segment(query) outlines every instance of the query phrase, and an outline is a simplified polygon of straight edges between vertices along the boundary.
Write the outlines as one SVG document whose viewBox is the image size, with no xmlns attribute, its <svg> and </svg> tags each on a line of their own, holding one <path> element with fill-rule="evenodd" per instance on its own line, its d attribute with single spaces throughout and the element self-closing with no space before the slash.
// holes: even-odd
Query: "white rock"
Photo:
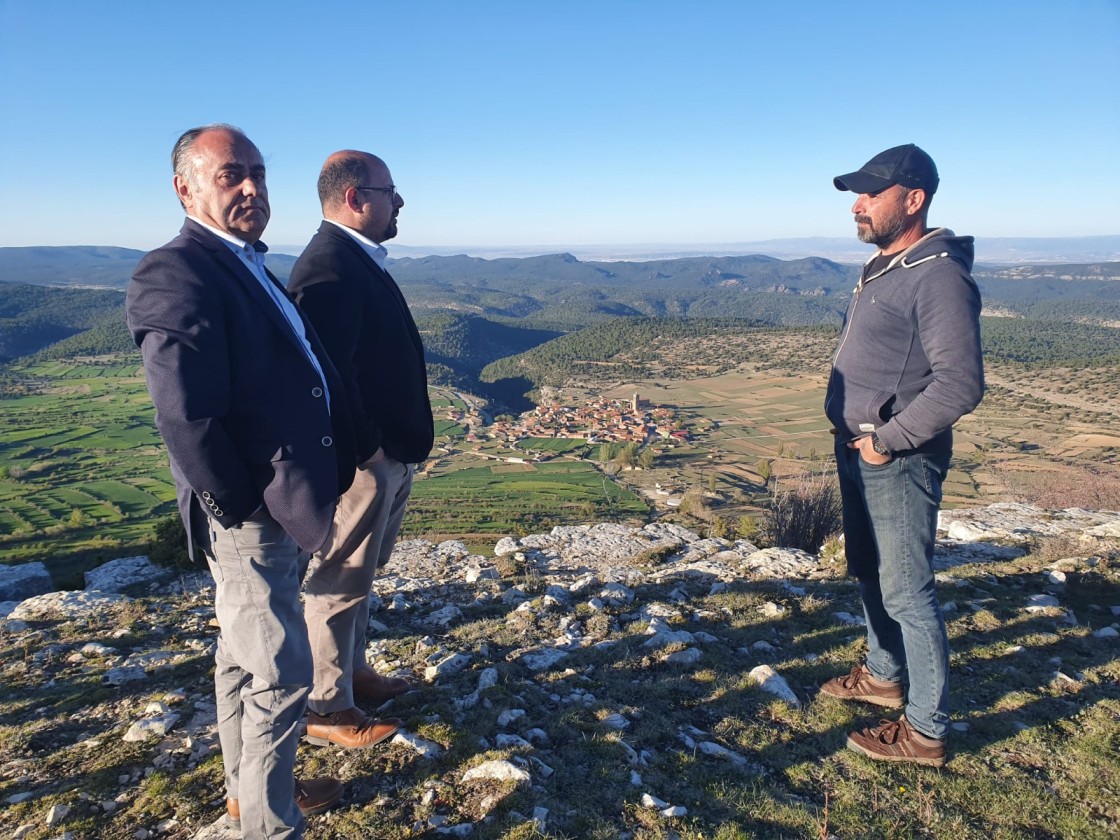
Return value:
<svg viewBox="0 0 1120 840">
<path fill-rule="evenodd" d="M 1059 607 L 1060 603 L 1056 597 L 1046 594 L 1036 594 L 1029 597 L 1026 609 L 1029 611 L 1039 611 L 1051 608 Z"/>
<path fill-rule="evenodd" d="M 105 593 L 120 593 L 129 588 L 165 582 L 175 577 L 175 571 L 168 567 L 154 566 L 146 556 L 135 556 L 112 560 L 84 573 L 85 587 L 86 591 L 97 591 Z"/>
<path fill-rule="evenodd" d="M 514 781 L 520 784 L 528 784 L 531 779 L 530 775 L 524 770 L 505 760 L 489 760 L 465 772 L 462 778 L 463 782 L 479 779 L 503 781 Z"/>
<path fill-rule="evenodd" d="M 535 756 L 529 756 L 529 760 L 538 770 L 544 778 L 549 778 L 555 773 L 554 768 L 546 764 L 537 757 Z"/>
<path fill-rule="evenodd" d="M 143 719 L 134 722 L 122 739 L 127 742 L 140 742 L 152 738 L 165 736 L 179 720 L 179 714 L 172 712 L 159 717 Z"/>
<path fill-rule="evenodd" d="M 449 605 L 426 616 L 424 620 L 428 623 L 446 627 L 452 622 L 462 617 L 462 611 L 454 605 Z"/>
<path fill-rule="evenodd" d="M 430 666 L 425 669 L 425 679 L 429 681 L 433 681 L 441 677 L 452 675 L 459 672 L 469 664 L 471 657 L 465 654 L 457 653 L 446 657 L 434 665 Z"/>
<path fill-rule="evenodd" d="M 642 805 L 647 808 L 660 810 L 667 807 L 668 803 L 663 800 L 648 793 L 643 793 L 640 800 Z"/>
<path fill-rule="evenodd" d="M 14 831 L 12 836 L 12 840 L 22 840 L 34 830 L 35 826 L 32 824 L 23 824 Z"/>
<path fill-rule="evenodd" d="M 97 657 L 104 657 L 113 656 L 118 654 L 117 650 L 99 643 L 91 642 L 84 645 L 80 650 L 81 654 L 88 657 L 96 656 Z"/>
<path fill-rule="evenodd" d="M 63 821 L 70 812 L 70 806 L 63 804 L 55 804 L 50 809 L 46 818 L 46 825 L 52 827 Z"/>
<path fill-rule="evenodd" d="M 693 648 L 686 648 L 686 649 L 674 652 L 666 657 L 666 662 L 681 665 L 688 665 L 696 663 L 703 657 L 703 653 L 699 649 Z"/>
<path fill-rule="evenodd" d="M 763 691 L 770 693 L 787 702 L 795 708 L 801 708 L 801 702 L 794 693 L 784 678 L 767 665 L 758 665 L 749 672 L 748 676 L 758 684 Z"/>
<path fill-rule="evenodd" d="M 36 561 L 14 565 L 0 564 L 0 601 L 10 601 L 21 602 L 38 595 L 51 592 L 54 586 L 48 570 L 44 564 Z"/>
<path fill-rule="evenodd" d="M 28 620 L 43 618 L 85 618 L 92 617 L 108 608 L 131 602 L 131 598 L 123 595 L 97 593 L 81 591 L 50 592 L 26 599 L 10 614 L 10 618 Z"/>
<path fill-rule="evenodd" d="M 630 772 L 630 783 L 632 786 L 639 787 L 644 783 L 641 776 L 637 771 L 632 769 Z"/>
<path fill-rule="evenodd" d="M 962 722 L 954 722 L 949 727 L 955 731 L 962 732 L 967 732 L 971 725 L 967 722 L 960 721 Z"/>
<path fill-rule="evenodd" d="M 1044 576 L 1045 581 L 1051 584 L 1060 584 L 1064 585 L 1067 581 L 1067 576 L 1063 571 L 1047 571 Z"/>
<path fill-rule="evenodd" d="M 842 623 L 847 625 L 865 627 L 866 623 L 864 616 L 857 616 L 845 611 L 833 613 L 833 617 Z"/>
<path fill-rule="evenodd" d="M 453 826 L 443 826 L 435 829 L 436 833 L 442 835 L 455 836 L 462 837 L 471 835 L 475 827 L 470 823 L 463 823 Z"/>
<path fill-rule="evenodd" d="M 654 649 L 674 644 L 680 644 L 689 645 L 695 642 L 695 638 L 692 633 L 682 630 L 677 631 L 668 631 L 656 633 L 643 643 L 643 647 Z"/>
<path fill-rule="evenodd" d="M 1097 630 L 1092 634 L 1094 638 L 1109 639 L 1117 638 L 1120 634 L 1116 629 L 1110 626 L 1106 626 Z"/>
<path fill-rule="evenodd" d="M 497 721 L 498 725 L 504 728 L 513 722 L 525 716 L 527 711 L 518 708 L 505 710 L 499 714 Z"/>
<path fill-rule="evenodd" d="M 20 804 L 20 803 L 34 799 L 36 794 L 33 792 L 23 792 L 11 795 L 6 798 L 5 802 L 10 805 Z"/>
<path fill-rule="evenodd" d="M 599 594 L 599 598 L 608 603 L 619 604 L 627 604 L 632 602 L 635 597 L 634 591 L 625 585 L 618 583 L 610 583 L 603 587 Z"/>
<path fill-rule="evenodd" d="M 786 613 L 786 608 L 773 602 L 766 602 L 758 609 L 764 616 L 771 617 L 780 617 Z"/>
<path fill-rule="evenodd" d="M 528 741 L 515 734 L 503 733 L 498 733 L 495 737 L 495 742 L 498 748 L 503 749 L 507 749 L 525 747 L 531 747 Z"/>
<path fill-rule="evenodd" d="M 623 730 L 630 726 L 630 720 L 620 713 L 613 713 L 603 718 L 600 722 L 607 728 L 618 731 Z"/>
<path fill-rule="evenodd" d="M 669 818 L 686 816 L 688 812 L 686 806 L 673 806 L 661 810 L 660 813 L 663 817 Z"/>
<path fill-rule="evenodd" d="M 101 678 L 102 683 L 108 685 L 121 685 L 130 682 L 145 680 L 149 677 L 141 666 L 123 666 L 109 669 Z"/>
<path fill-rule="evenodd" d="M 568 652 L 555 648 L 541 648 L 520 654 L 520 661 L 533 672 L 540 672 L 550 668 L 568 656 Z"/>
<path fill-rule="evenodd" d="M 737 767 L 746 767 L 749 763 L 745 757 L 738 753 L 728 749 L 717 743 L 709 741 L 698 742 L 697 746 L 700 752 L 709 756 L 723 759 L 729 761 Z"/>
<path fill-rule="evenodd" d="M 422 738 L 413 733 L 402 730 L 398 730 L 391 740 L 391 743 L 407 747 L 426 759 L 434 758 L 440 755 L 444 750 L 439 744 Z"/>
</svg>

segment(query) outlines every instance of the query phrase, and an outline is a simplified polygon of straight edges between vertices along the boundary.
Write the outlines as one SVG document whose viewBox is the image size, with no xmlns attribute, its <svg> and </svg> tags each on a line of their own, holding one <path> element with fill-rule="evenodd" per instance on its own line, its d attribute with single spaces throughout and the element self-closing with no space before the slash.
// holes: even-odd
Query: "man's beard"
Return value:
<svg viewBox="0 0 1120 840">
<path fill-rule="evenodd" d="M 864 227 L 857 227 L 857 237 L 863 242 L 875 245 L 881 249 L 885 249 L 899 238 L 906 229 L 908 224 L 908 218 L 900 207 L 896 212 L 882 219 L 879 228 L 874 227 L 869 216 L 859 216 L 854 220 L 858 223 L 864 223 Z"/>
</svg>

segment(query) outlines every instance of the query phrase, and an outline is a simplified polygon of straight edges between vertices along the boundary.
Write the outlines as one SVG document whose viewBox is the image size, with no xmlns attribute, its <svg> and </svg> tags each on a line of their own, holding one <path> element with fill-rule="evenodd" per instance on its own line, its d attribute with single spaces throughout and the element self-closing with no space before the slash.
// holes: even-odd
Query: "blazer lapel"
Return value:
<svg viewBox="0 0 1120 840">
<path fill-rule="evenodd" d="M 196 241 L 210 252 L 218 263 L 222 265 L 244 288 L 251 298 L 271 321 L 302 353 L 304 349 L 291 324 L 276 302 L 262 286 L 260 281 L 227 246 L 210 232 L 188 219 L 181 232 Z M 281 292 L 286 295 L 286 291 L 276 278 L 266 268 L 265 273 Z"/>
<path fill-rule="evenodd" d="M 393 296 L 401 310 L 411 339 L 423 358 L 423 348 L 422 341 L 406 301 L 399 287 L 388 272 L 379 266 L 360 244 L 352 237 L 333 224 L 325 221 L 321 226 L 320 233 L 340 240 L 355 253 L 362 265 L 367 266 L 374 282 L 381 284 Z"/>
</svg>

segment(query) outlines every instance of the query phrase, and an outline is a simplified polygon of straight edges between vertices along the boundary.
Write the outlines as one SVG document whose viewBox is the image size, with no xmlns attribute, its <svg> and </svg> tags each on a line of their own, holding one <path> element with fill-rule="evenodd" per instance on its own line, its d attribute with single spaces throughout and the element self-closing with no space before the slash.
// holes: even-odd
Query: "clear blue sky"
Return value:
<svg viewBox="0 0 1120 840">
<path fill-rule="evenodd" d="M 850 195 L 833 190 L 831 177 L 853 169 L 885 147 L 915 141 L 934 156 L 943 177 L 930 222 L 980 236 L 1064 236 L 1120 234 L 1120 0 L 948 0 L 944 2 L 718 1 L 412 2 L 158 2 L 154 0 L 0 0 L 0 245 L 99 244 L 151 248 L 172 237 L 182 219 L 170 185 L 169 149 L 182 129 L 219 120 L 240 125 L 267 157 L 272 212 L 266 242 L 302 245 L 319 224 L 315 180 L 326 153 L 347 146 L 372 151 L 387 160 L 405 201 L 397 242 L 409 245 L 528 245 L 730 242 L 801 236 L 851 236 Z"/>
</svg>

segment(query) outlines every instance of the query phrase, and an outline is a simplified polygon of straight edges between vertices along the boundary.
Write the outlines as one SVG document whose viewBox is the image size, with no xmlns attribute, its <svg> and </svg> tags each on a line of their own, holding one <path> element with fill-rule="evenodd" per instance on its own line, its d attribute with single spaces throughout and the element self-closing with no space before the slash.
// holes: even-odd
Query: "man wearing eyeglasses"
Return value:
<svg viewBox="0 0 1120 840">
<path fill-rule="evenodd" d="M 308 740 L 315 743 L 362 749 L 380 741 L 380 729 L 355 705 L 358 700 L 377 706 L 411 688 L 407 680 L 379 675 L 365 660 L 370 588 L 377 569 L 388 560 L 400 529 L 416 465 L 427 458 L 435 441 L 422 341 L 402 293 L 385 268 L 385 242 L 397 235 L 397 216 L 404 205 L 385 162 L 368 153 L 346 150 L 333 153 L 323 165 L 317 186 L 325 220 L 293 268 L 288 288 L 321 337 L 347 388 L 357 440 L 358 470 L 353 484 L 338 504 L 331 541 L 314 559 L 305 581 L 305 611 L 314 662 L 314 685 L 309 699 Z"/>
</svg>

